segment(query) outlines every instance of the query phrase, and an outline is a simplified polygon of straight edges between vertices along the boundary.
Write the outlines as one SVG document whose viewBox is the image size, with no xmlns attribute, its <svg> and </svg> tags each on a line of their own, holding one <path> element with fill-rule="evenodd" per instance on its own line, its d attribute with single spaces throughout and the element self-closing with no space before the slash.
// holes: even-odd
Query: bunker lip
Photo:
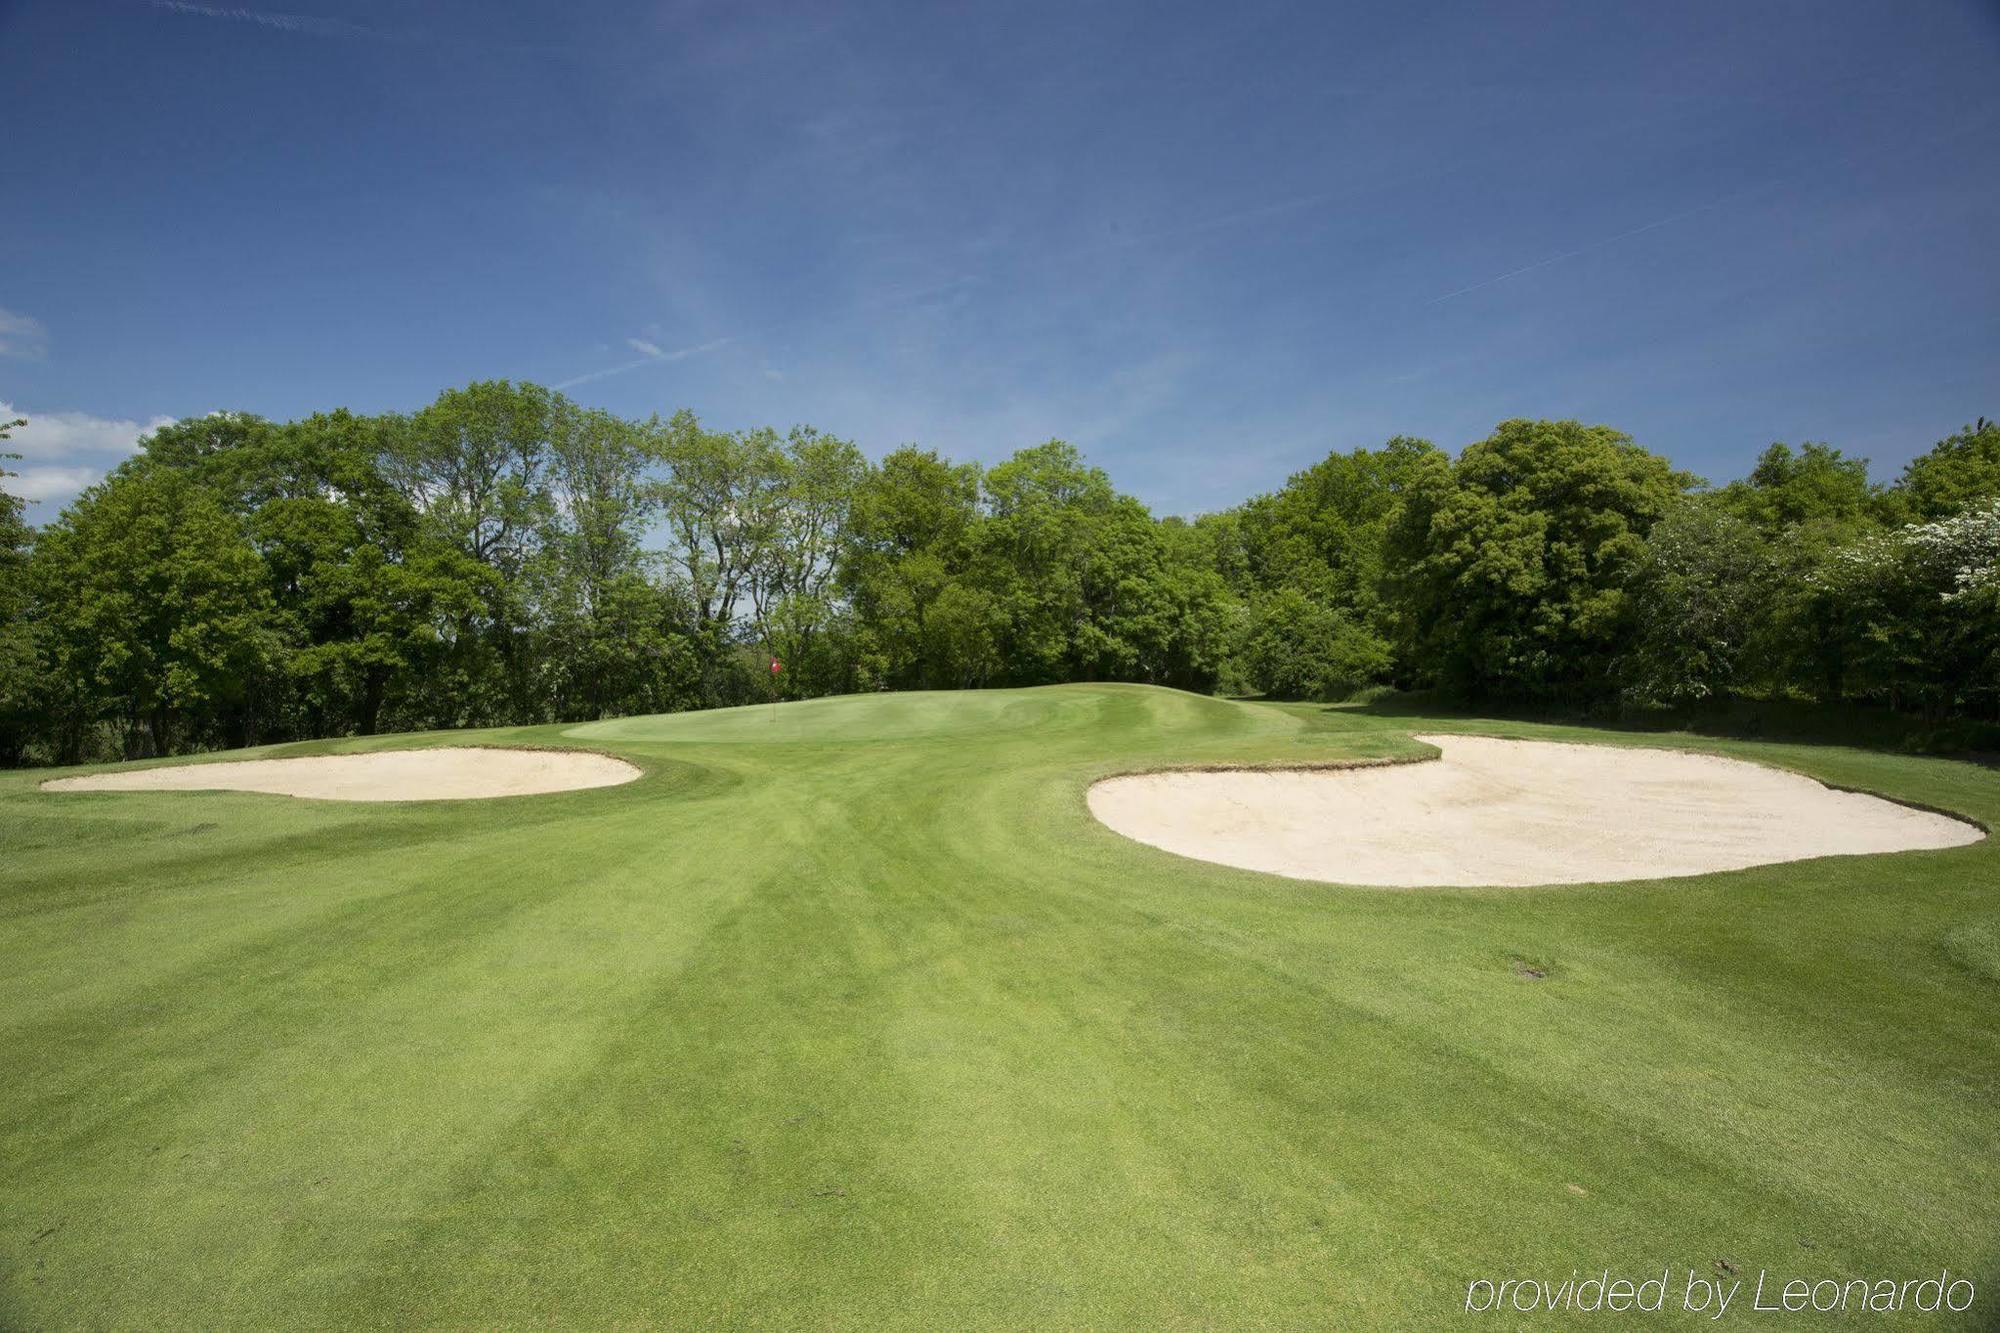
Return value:
<svg viewBox="0 0 2000 1333">
<path fill-rule="evenodd" d="M 183 764 L 52 779 L 39 784 L 45 792 L 243 791 L 331 801 L 370 802 L 466 800 L 552 793 L 619 785 L 644 775 L 637 765 L 596 751 L 515 747 L 447 746 L 344 754 Z"/>
<path fill-rule="evenodd" d="M 1085 799 L 1093 816 L 1119 834 L 1182 856 L 1301 879 L 1383 887 L 1509 887 L 1674 878 L 1819 857 L 1944 848 L 1978 842 L 1986 830 L 1960 817 L 1831 787 L 1792 771 L 1701 752 L 1457 735 L 1419 735 L 1439 756 L 1330 766 L 1271 768 L 1184 768 L 1109 777 L 1092 784 Z"/>
</svg>

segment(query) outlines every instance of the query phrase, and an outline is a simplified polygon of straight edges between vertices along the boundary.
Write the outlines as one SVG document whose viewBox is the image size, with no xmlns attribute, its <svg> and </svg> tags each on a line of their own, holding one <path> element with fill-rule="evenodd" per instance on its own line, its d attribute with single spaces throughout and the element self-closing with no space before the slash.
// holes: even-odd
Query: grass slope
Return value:
<svg viewBox="0 0 2000 1333">
<path fill-rule="evenodd" d="M 1400 1326 L 1456 1321 L 1470 1277 L 1683 1271 L 1915 1277 L 1949 1266 L 1981 1283 L 1969 1322 L 1989 1319 L 2000 1287 L 2000 846 L 1807 863 L 1645 886 L 1398 892 L 1317 886 L 1182 860 L 1115 836 L 1088 819 L 1081 793 L 1091 776 L 1175 762 L 1320 760 L 1409 754 L 1409 731 L 1451 727 L 1634 743 L 1602 732 L 1233 703 L 1144 687 L 1079 686 L 1030 691 L 884 696 L 483 734 L 478 741 L 588 745 L 634 759 L 649 775 L 622 788 L 484 802 L 366 806 L 242 794 L 41 794 L 35 773 L 0 776 L 0 1326 L 657 1324 Z M 1968 764 L 1826 747 L 1699 743 L 2000 823 L 2000 774 Z M 286 754 L 466 740 L 458 734 L 284 748 Z"/>
</svg>

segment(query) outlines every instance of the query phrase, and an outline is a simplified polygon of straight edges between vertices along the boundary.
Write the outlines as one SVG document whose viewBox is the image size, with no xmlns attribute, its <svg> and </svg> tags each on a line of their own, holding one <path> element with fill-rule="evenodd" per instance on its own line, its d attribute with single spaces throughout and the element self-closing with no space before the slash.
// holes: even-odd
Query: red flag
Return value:
<svg viewBox="0 0 2000 1333">
<path fill-rule="evenodd" d="M 782 664 L 778 658 L 772 657 L 770 661 L 770 672 L 774 677 L 779 674 L 782 669 Z"/>
</svg>

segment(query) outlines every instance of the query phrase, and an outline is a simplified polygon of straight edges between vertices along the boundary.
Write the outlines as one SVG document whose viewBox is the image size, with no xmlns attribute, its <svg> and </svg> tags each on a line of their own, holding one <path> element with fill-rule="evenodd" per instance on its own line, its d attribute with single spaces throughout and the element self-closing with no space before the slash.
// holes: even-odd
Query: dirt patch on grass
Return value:
<svg viewBox="0 0 2000 1333">
<path fill-rule="evenodd" d="M 474 747 L 441 747 L 338 755 L 190 764 L 55 779 L 41 784 L 46 791 L 246 791 L 337 801 L 396 801 L 459 800 L 548 793 L 615 785 L 637 779 L 643 771 L 631 763 L 595 752 Z"/>
<path fill-rule="evenodd" d="M 1442 735 L 1418 737 L 1443 751 L 1439 761 L 1316 771 L 1166 772 L 1108 778 L 1089 789 L 1089 808 L 1100 821 L 1128 837 L 1189 857 L 1304 879 L 1405 887 L 1581 883 L 1685 876 L 1816 857 L 1950 847 L 1979 841 L 1984 831 L 1966 821 L 1859 793 L 1835 790 L 1801 775 L 1723 757 L 1678 751 Z"/>
</svg>

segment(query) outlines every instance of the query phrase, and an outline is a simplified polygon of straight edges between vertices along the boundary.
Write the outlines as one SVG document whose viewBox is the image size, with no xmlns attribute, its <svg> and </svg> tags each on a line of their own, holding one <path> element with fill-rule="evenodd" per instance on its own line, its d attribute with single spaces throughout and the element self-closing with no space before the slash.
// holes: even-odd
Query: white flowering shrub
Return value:
<svg viewBox="0 0 2000 1333">
<path fill-rule="evenodd" d="M 1836 551 L 1806 576 L 1803 593 L 1823 621 L 1840 625 L 1851 681 L 1868 692 L 1885 694 L 1890 703 L 1938 714 L 1964 709 L 1984 715 L 2000 707 L 2000 496 L 1974 503 L 1958 515 L 1883 532 Z"/>
<path fill-rule="evenodd" d="M 1917 558 L 1936 570 L 1948 572 L 1953 587 L 1943 595 L 1947 601 L 1963 601 L 2000 588 L 2000 496 L 1959 515 L 1908 529 L 1908 541 Z"/>
</svg>

